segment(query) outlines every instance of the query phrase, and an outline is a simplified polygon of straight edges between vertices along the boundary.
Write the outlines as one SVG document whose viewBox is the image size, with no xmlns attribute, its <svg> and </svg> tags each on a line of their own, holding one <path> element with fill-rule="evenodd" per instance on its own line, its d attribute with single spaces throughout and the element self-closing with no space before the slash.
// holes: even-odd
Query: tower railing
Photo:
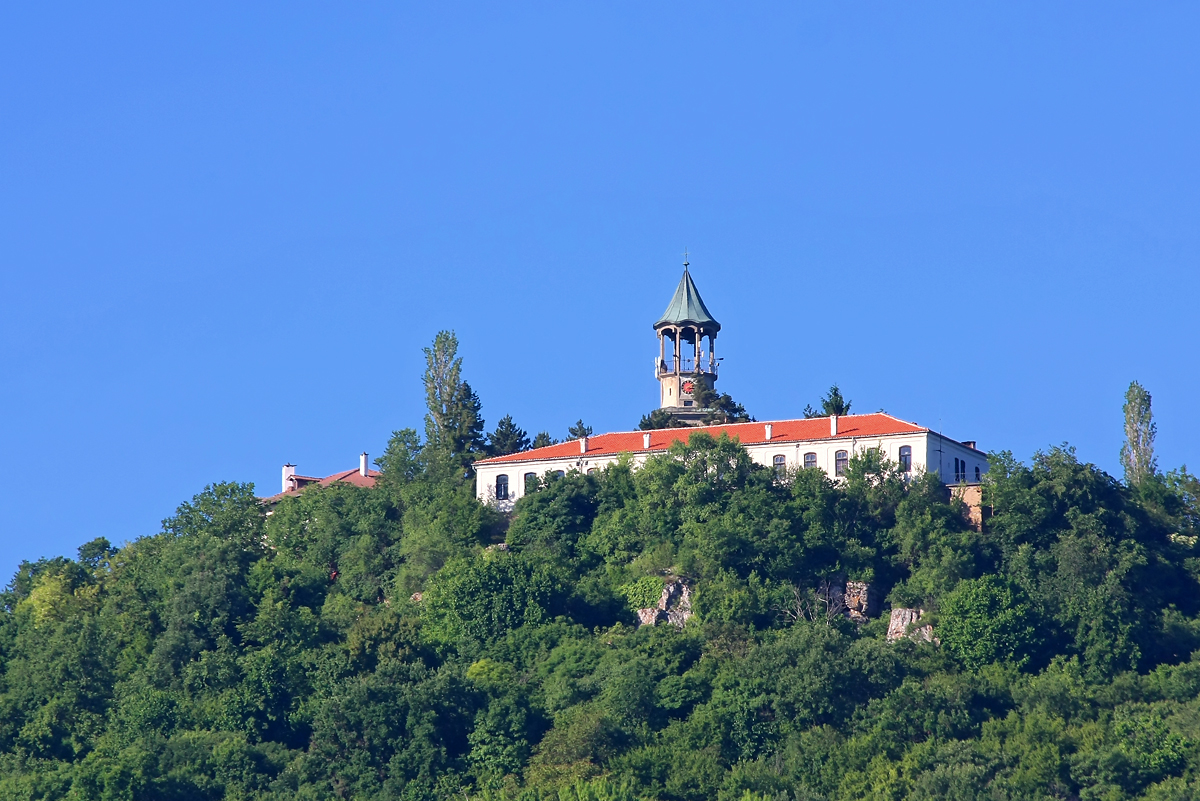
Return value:
<svg viewBox="0 0 1200 801">
<path fill-rule="evenodd" d="M 678 373 L 692 373 L 697 372 L 694 358 L 680 358 Z M 717 363 L 707 364 L 707 360 L 702 358 L 700 361 L 700 367 L 699 372 L 715 376 L 717 373 Z M 676 372 L 675 367 L 665 360 L 657 363 L 657 371 L 659 375 L 671 374 Z"/>
</svg>

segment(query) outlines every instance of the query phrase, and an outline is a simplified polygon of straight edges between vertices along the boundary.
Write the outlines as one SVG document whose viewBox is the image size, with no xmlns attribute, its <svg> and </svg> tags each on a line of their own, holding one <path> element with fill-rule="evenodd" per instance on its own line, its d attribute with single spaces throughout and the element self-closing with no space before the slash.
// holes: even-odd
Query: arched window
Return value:
<svg viewBox="0 0 1200 801">
<path fill-rule="evenodd" d="M 558 471 L 554 471 L 554 476 L 558 478 L 562 478 L 565 477 L 565 471 L 561 470 L 556 470 Z"/>
<path fill-rule="evenodd" d="M 835 476 L 839 477 L 844 476 L 848 463 L 848 452 L 844 450 L 840 450 L 835 453 Z"/>
<path fill-rule="evenodd" d="M 495 491 L 497 500 L 507 500 L 509 496 L 509 477 L 504 474 L 496 476 Z"/>
<path fill-rule="evenodd" d="M 978 483 L 981 481 L 981 470 L 979 466 L 975 466 L 975 482 Z"/>
<path fill-rule="evenodd" d="M 786 456 L 781 454 L 773 456 L 773 464 L 775 471 L 778 476 L 783 476 L 786 472 Z"/>
<path fill-rule="evenodd" d="M 817 467 L 817 456 L 814 452 L 804 453 L 803 460 L 804 468 L 808 469 Z"/>
<path fill-rule="evenodd" d="M 524 490 L 526 494 L 536 491 L 538 487 L 538 481 L 536 473 L 532 472 L 528 472 L 524 474 Z"/>
<path fill-rule="evenodd" d="M 593 474 L 597 473 L 597 468 L 589 468 L 587 471 L 587 475 L 593 475 Z"/>
<path fill-rule="evenodd" d="M 912 464 L 912 450 L 911 446 L 904 445 L 899 450 L 899 465 L 901 472 L 907 473 L 911 472 Z"/>
</svg>

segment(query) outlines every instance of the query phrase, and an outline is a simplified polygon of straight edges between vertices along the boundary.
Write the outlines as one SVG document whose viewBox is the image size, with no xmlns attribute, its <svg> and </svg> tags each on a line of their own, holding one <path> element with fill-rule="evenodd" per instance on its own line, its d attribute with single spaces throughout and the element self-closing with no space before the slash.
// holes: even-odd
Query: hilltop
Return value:
<svg viewBox="0 0 1200 801">
<path fill-rule="evenodd" d="M 1118 481 L 1063 447 L 1036 454 L 1028 463 L 994 452 L 981 488 L 990 516 L 979 526 L 934 474 L 908 476 L 876 452 L 857 453 L 838 480 L 815 468 L 780 472 L 754 463 L 740 443 L 699 433 L 634 467 L 626 459 L 589 474 L 546 475 L 506 514 L 476 499 L 470 467 L 483 424 L 452 428 L 457 408 L 431 406 L 425 437 L 408 428 L 392 437 L 373 486 L 313 485 L 268 507 L 248 484 L 213 484 L 180 506 L 159 532 L 116 548 L 102 539 L 82 545 L 77 558 L 24 563 L 5 592 L 0 622 L 0 797 L 15 799 L 664 799 L 858 799 L 1193 798 L 1200 794 L 1200 504 L 1196 477 L 1147 465 L 1137 481 Z M 858 615 L 833 587 L 869 586 L 877 608 Z M 887 636 L 890 608 L 920 610 L 913 626 Z M 669 595 L 674 615 L 638 616 Z M 464 382 L 454 385 L 460 404 L 479 406 Z"/>
</svg>

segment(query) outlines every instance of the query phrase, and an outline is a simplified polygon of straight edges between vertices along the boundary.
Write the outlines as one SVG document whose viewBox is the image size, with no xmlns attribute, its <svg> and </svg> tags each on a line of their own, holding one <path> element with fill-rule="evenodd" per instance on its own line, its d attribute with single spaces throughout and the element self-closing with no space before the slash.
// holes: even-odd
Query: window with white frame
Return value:
<svg viewBox="0 0 1200 801">
<path fill-rule="evenodd" d="M 848 465 L 848 452 L 844 450 L 840 450 L 835 452 L 835 476 L 839 477 L 844 476 Z"/>
<path fill-rule="evenodd" d="M 906 473 L 911 472 L 912 466 L 912 450 L 911 446 L 906 445 L 899 448 L 899 467 L 901 472 Z"/>
<path fill-rule="evenodd" d="M 777 476 L 783 476 L 786 472 L 786 456 L 781 454 L 773 456 L 773 466 Z"/>
<path fill-rule="evenodd" d="M 528 472 L 524 474 L 524 489 L 526 494 L 536 491 L 538 487 L 538 479 L 535 472 Z"/>
<path fill-rule="evenodd" d="M 505 474 L 501 474 L 496 477 L 495 488 L 496 500 L 507 500 L 509 497 L 509 477 Z"/>
<path fill-rule="evenodd" d="M 803 459 L 803 464 L 806 469 L 811 468 L 817 468 L 817 456 L 815 452 L 809 452 L 804 454 Z"/>
</svg>

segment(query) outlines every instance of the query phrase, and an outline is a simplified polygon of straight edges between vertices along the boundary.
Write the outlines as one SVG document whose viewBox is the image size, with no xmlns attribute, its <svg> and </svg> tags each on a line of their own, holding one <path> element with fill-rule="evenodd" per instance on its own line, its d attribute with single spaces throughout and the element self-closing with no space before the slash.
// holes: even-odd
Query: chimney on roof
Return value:
<svg viewBox="0 0 1200 801">
<path fill-rule="evenodd" d="M 651 445 L 651 433 L 643 433 L 643 449 L 649 449 Z"/>
<path fill-rule="evenodd" d="M 962 441 L 961 444 L 969 448 L 977 450 L 977 443 L 973 439 L 969 441 Z"/>
<path fill-rule="evenodd" d="M 584 436 L 579 439 L 580 449 L 581 454 L 587 453 L 588 445 L 588 437 Z"/>
<path fill-rule="evenodd" d="M 293 488 L 295 472 L 295 465 L 288 463 L 283 466 L 282 471 L 282 492 L 286 492 Z"/>
<path fill-rule="evenodd" d="M 837 437 L 838 433 L 838 415 L 830 415 L 830 428 L 831 436 Z"/>
<path fill-rule="evenodd" d="M 368 476 L 368 454 L 364 451 L 360 456 L 359 474 L 364 478 Z"/>
<path fill-rule="evenodd" d="M 769 442 L 772 438 L 773 432 L 773 426 L 770 422 L 765 425 L 765 440 Z"/>
</svg>

